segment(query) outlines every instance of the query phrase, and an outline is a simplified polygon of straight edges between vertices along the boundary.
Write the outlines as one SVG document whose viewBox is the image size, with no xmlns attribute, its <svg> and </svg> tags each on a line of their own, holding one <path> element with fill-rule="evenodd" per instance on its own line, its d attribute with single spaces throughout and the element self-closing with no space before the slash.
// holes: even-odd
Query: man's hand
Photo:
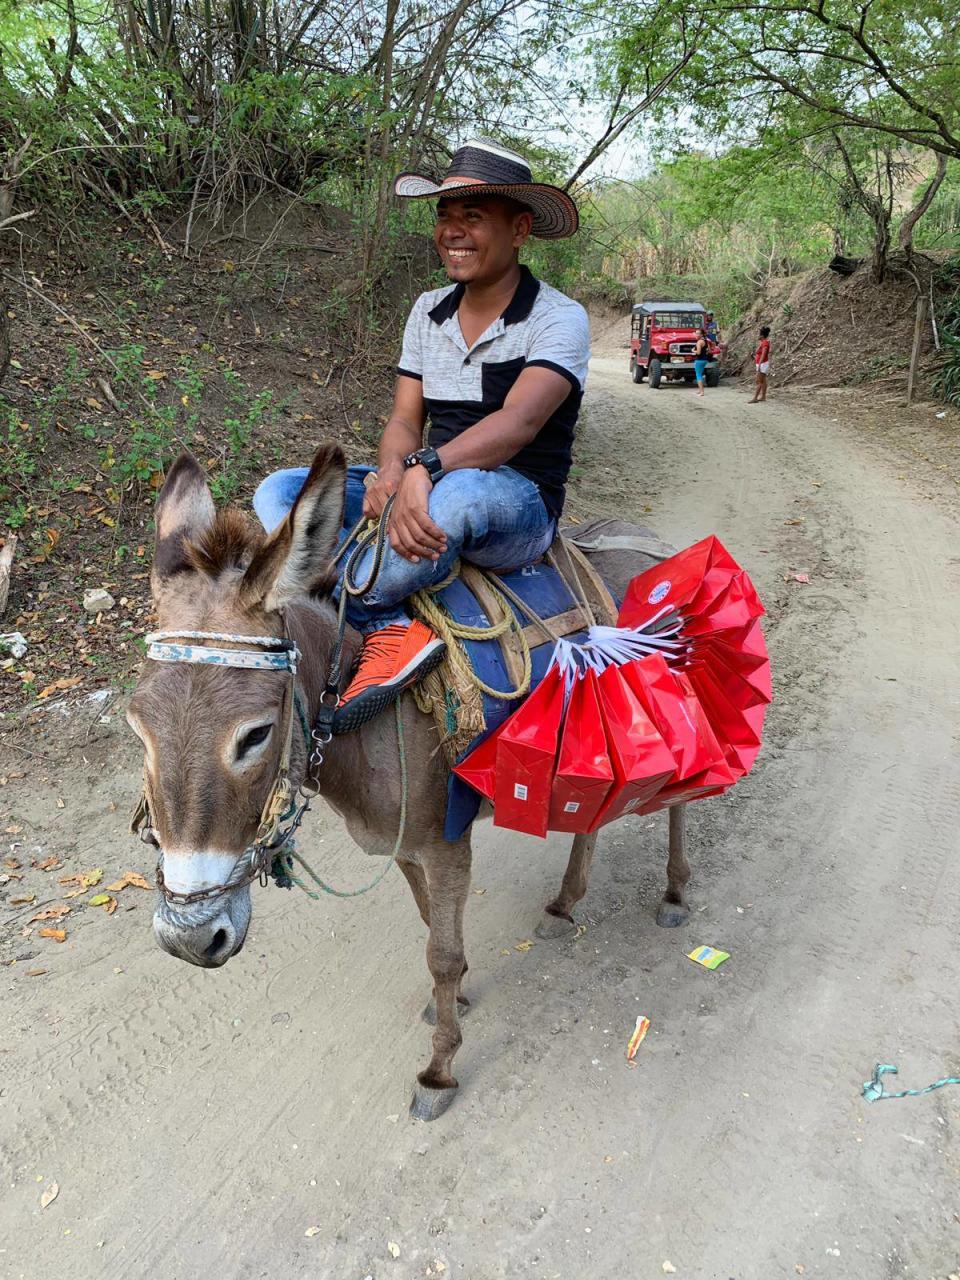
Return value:
<svg viewBox="0 0 960 1280">
<path fill-rule="evenodd" d="M 403 462 L 396 462 L 380 467 L 375 480 L 366 488 L 363 504 L 363 515 L 370 520 L 379 520 L 389 497 L 396 493 L 404 474 Z"/>
<path fill-rule="evenodd" d="M 396 493 L 396 497 L 391 513 L 388 531 L 390 543 L 396 552 L 413 563 L 425 557 L 436 561 L 447 548 L 446 534 L 428 515 L 429 495 L 432 489 L 432 483 L 425 467 L 418 465 L 405 470 Z"/>
</svg>

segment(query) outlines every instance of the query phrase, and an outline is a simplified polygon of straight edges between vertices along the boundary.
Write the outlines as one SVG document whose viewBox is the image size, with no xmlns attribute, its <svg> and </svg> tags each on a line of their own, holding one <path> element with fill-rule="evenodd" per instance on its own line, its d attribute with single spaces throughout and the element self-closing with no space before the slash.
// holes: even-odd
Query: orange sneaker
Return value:
<svg viewBox="0 0 960 1280">
<path fill-rule="evenodd" d="M 335 716 L 335 732 L 340 733 L 354 729 L 374 717 L 396 700 L 402 691 L 438 665 L 445 651 L 445 644 L 431 629 L 415 619 L 409 625 L 393 624 L 366 637 L 358 666 L 352 680 L 342 696 Z"/>
</svg>

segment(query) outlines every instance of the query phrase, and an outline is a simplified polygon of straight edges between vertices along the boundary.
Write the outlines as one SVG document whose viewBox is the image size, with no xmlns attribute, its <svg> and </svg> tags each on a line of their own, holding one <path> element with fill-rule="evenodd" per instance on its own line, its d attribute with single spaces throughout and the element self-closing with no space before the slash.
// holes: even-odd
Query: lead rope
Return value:
<svg viewBox="0 0 960 1280">
<path fill-rule="evenodd" d="M 371 882 L 356 890 L 338 890 L 322 879 L 292 845 L 276 854 L 274 860 L 274 877 L 279 874 L 299 888 L 313 901 L 320 900 L 321 894 L 310 889 L 299 876 L 293 874 L 293 863 L 296 862 L 323 893 L 343 899 L 361 896 L 375 888 L 385 877 L 395 862 L 402 848 L 405 832 L 407 813 L 408 785 L 401 703 L 398 699 L 395 706 L 401 785 L 399 829 L 392 852 L 385 866 Z"/>
</svg>

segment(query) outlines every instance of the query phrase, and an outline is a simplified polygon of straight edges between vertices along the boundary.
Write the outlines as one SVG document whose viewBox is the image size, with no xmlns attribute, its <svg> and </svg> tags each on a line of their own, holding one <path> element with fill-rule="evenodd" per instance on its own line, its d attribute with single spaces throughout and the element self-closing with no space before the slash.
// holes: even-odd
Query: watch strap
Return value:
<svg viewBox="0 0 960 1280">
<path fill-rule="evenodd" d="M 404 466 L 408 468 L 418 465 L 423 465 L 434 484 L 445 474 L 442 463 L 436 450 L 430 447 L 425 447 L 410 453 L 404 459 Z"/>
</svg>

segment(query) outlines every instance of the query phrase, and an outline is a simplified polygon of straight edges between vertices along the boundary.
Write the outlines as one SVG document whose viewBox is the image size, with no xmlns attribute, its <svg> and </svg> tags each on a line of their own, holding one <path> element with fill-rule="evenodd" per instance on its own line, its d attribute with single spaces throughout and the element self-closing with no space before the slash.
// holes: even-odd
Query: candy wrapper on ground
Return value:
<svg viewBox="0 0 960 1280">
<path fill-rule="evenodd" d="M 708 969 L 715 970 L 730 957 L 727 952 L 704 945 L 696 948 L 688 954 L 688 958 Z"/>
<path fill-rule="evenodd" d="M 629 1040 L 626 1055 L 627 1062 L 632 1065 L 635 1065 L 634 1060 L 640 1045 L 645 1037 L 650 1026 L 650 1020 L 646 1017 L 641 1015 L 637 1017 L 634 1031 Z"/>
</svg>

